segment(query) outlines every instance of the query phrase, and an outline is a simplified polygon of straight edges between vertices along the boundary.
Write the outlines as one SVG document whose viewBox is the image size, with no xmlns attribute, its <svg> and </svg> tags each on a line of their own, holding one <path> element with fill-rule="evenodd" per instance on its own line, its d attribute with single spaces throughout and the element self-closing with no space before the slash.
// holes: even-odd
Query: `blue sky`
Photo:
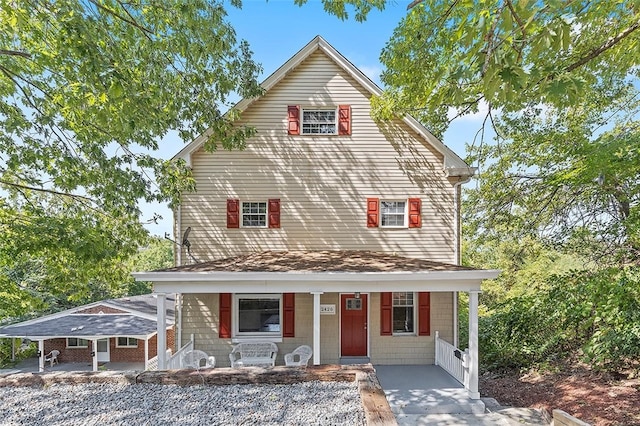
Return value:
<svg viewBox="0 0 640 426">
<path fill-rule="evenodd" d="M 262 64 L 263 70 L 262 80 L 267 77 L 317 35 L 320 35 L 349 60 L 379 85 L 382 66 L 379 61 L 380 52 L 391 37 L 395 28 L 408 11 L 406 9 L 411 0 L 390 0 L 384 11 L 372 10 L 365 22 L 359 23 L 351 16 L 349 20 L 343 21 L 325 12 L 320 0 L 310 0 L 302 7 L 296 6 L 292 0 L 244 0 L 242 9 L 227 8 L 229 14 L 228 19 L 235 29 L 237 37 L 248 41 L 254 54 L 254 60 Z M 471 142 L 480 125 L 475 116 L 468 116 L 456 123 L 444 136 L 444 142 L 464 158 L 464 145 Z M 172 213 L 165 205 L 143 205 L 143 220 L 152 217 L 154 213 L 159 213 L 163 219 L 146 227 L 151 233 L 162 236 L 166 232 L 171 232 Z M 182 141 L 174 137 L 168 137 L 162 143 L 160 155 L 168 159 L 183 147 Z"/>
</svg>

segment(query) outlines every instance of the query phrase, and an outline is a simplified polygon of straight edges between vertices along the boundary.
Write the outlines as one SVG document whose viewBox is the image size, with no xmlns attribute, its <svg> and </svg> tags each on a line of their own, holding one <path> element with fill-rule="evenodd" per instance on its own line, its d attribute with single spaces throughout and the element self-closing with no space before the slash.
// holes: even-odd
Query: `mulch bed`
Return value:
<svg viewBox="0 0 640 426">
<path fill-rule="evenodd" d="M 628 377 L 615 377 L 596 373 L 583 366 L 551 372 L 531 372 L 524 374 L 512 371 L 505 371 L 498 373 L 486 373 L 480 376 L 480 391 L 483 396 L 495 398 L 500 404 L 519 407 L 544 408 L 550 413 L 555 409 L 559 409 L 595 426 L 640 426 L 640 378 Z"/>
</svg>

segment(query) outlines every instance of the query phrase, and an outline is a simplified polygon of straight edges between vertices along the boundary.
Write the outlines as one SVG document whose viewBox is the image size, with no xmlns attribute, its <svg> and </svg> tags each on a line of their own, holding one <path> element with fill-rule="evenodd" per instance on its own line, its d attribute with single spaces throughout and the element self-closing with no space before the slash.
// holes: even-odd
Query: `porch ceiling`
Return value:
<svg viewBox="0 0 640 426">
<path fill-rule="evenodd" d="M 281 252 L 267 251 L 207 262 L 133 274 L 137 280 L 153 282 L 156 293 L 227 292 L 275 293 L 280 292 L 334 292 L 355 291 L 366 292 L 389 291 L 464 291 L 479 290 L 482 280 L 495 278 L 500 272 L 493 270 L 481 270 L 457 265 L 367 251 L 285 251 Z"/>
</svg>

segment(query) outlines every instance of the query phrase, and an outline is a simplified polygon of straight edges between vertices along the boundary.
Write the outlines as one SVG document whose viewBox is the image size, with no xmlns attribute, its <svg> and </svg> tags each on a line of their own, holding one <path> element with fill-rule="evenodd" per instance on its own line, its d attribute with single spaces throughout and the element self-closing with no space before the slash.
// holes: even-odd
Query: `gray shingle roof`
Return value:
<svg viewBox="0 0 640 426">
<path fill-rule="evenodd" d="M 16 324 L 0 327 L 0 336 L 13 337 L 44 337 L 48 338 L 59 337 L 77 337 L 84 338 L 98 336 L 147 336 L 157 331 L 157 323 L 155 319 L 157 308 L 157 299 L 151 294 L 115 299 L 111 299 L 78 307 L 67 311 Z M 122 310 L 132 311 L 131 313 L 105 314 L 80 314 L 74 313 L 107 303 Z M 174 323 L 174 317 L 175 295 L 167 295 L 166 302 L 166 316 L 168 326 Z"/>
<path fill-rule="evenodd" d="M 17 324 L 0 328 L 0 335 L 19 337 L 75 337 L 84 338 L 96 336 L 145 336 L 156 332 L 156 321 L 127 314 L 106 314 L 100 315 L 72 314 L 61 317 L 48 319 L 34 324 L 23 325 Z"/>
</svg>

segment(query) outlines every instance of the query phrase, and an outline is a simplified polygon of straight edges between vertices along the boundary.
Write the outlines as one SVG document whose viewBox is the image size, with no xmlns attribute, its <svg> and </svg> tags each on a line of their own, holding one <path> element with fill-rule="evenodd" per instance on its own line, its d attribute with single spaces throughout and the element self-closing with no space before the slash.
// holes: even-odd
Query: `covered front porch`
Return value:
<svg viewBox="0 0 640 426">
<path fill-rule="evenodd" d="M 200 321 L 214 327 L 214 333 L 225 327 L 212 318 L 219 312 L 221 317 L 226 315 L 221 306 L 213 306 L 214 302 L 204 300 L 206 295 L 275 295 L 296 294 L 296 300 L 304 300 L 305 323 L 303 329 L 307 334 L 304 343 L 313 347 L 313 365 L 335 362 L 333 353 L 327 354 L 327 343 L 342 342 L 343 330 L 323 328 L 323 315 L 328 307 L 321 302 L 334 295 L 354 300 L 360 297 L 377 297 L 381 307 L 384 295 L 393 292 L 408 292 L 421 299 L 423 294 L 444 294 L 455 295 L 462 291 L 469 294 L 469 334 L 468 351 L 464 357 L 465 378 L 462 382 L 470 399 L 478 399 L 478 297 L 482 280 L 495 278 L 500 271 L 477 270 L 460 266 L 371 252 L 338 252 L 325 251 L 321 252 L 267 252 L 150 272 L 134 273 L 135 279 L 153 282 L 158 302 L 158 369 L 167 369 L 165 354 L 166 341 L 163 335 L 164 294 L 202 295 L 196 304 L 203 305 L 212 317 Z M 397 344 L 411 340 L 373 340 L 372 336 L 385 335 L 384 308 L 381 314 L 369 313 L 364 325 L 369 337 L 367 356 L 386 344 L 388 353 L 399 352 L 393 363 L 402 363 L 402 346 Z M 234 332 L 224 336 L 227 347 L 248 338 Z M 446 309 L 451 309 L 449 328 L 454 330 L 455 302 Z M 427 339 L 432 344 L 436 329 L 426 331 Z M 427 359 L 436 359 L 434 353 L 422 355 Z M 381 358 L 371 357 L 371 363 L 380 363 Z M 455 330 L 450 344 L 457 343 Z M 337 317 L 343 317 L 342 308 L 338 308 Z M 414 336 L 424 335 L 416 329 Z M 415 347 L 406 352 L 415 352 Z M 374 322 L 382 316 L 379 323 Z"/>
</svg>

